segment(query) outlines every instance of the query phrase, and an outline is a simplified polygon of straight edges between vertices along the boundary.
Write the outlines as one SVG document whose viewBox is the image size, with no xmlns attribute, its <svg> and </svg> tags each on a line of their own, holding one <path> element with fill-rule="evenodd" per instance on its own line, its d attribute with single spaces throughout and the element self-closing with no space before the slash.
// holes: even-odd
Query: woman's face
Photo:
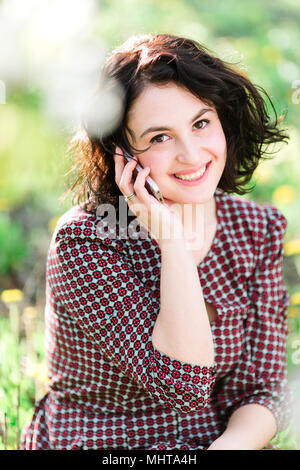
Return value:
<svg viewBox="0 0 300 470">
<path fill-rule="evenodd" d="M 178 203 L 205 203 L 213 197 L 225 166 L 226 158 L 226 140 L 216 111 L 213 106 L 208 106 L 188 91 L 173 83 L 162 86 L 149 85 L 134 102 L 129 112 L 127 124 L 132 134 L 128 136 L 132 144 L 139 150 L 150 146 L 148 150 L 138 156 L 141 166 L 150 166 L 150 175 L 159 187 L 164 197 Z"/>
</svg>

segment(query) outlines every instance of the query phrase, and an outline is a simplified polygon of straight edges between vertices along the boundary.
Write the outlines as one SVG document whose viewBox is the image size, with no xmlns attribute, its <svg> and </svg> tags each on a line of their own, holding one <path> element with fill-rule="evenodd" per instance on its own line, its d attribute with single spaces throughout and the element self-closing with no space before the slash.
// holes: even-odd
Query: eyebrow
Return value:
<svg viewBox="0 0 300 470">
<path fill-rule="evenodd" d="M 158 126 L 160 127 L 150 127 L 143 132 L 140 136 L 140 138 L 141 138 L 147 134 L 152 132 L 161 131 L 170 131 L 171 129 L 167 127 L 163 126 Z M 197 119 L 199 118 L 204 114 L 209 111 L 213 112 L 215 110 L 212 108 L 203 108 L 192 118 L 193 119 L 189 122 L 192 123 Z"/>
</svg>

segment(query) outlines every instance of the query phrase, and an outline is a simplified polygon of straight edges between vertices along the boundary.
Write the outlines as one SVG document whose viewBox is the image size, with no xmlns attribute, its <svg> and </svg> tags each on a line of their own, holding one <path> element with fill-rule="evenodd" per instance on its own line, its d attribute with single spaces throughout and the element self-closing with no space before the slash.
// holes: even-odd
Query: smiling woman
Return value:
<svg viewBox="0 0 300 470">
<path fill-rule="evenodd" d="M 139 154 L 139 161 L 143 167 L 149 167 L 151 176 L 161 189 L 165 198 L 182 205 L 184 204 L 209 203 L 209 205 L 224 169 L 226 160 L 226 139 L 217 113 L 214 107 L 208 107 L 197 97 L 191 93 L 184 87 L 172 83 L 162 86 L 148 85 L 140 95 L 133 103 L 127 117 L 127 123 L 129 131 L 128 138 L 131 144 L 138 148 L 148 148 L 143 153 Z M 150 124 L 163 122 L 168 125 L 154 126 Z"/>
<path fill-rule="evenodd" d="M 128 120 L 135 102 L 150 85 L 159 88 L 165 88 L 169 84 L 175 84 L 197 99 L 197 113 L 204 108 L 213 109 L 220 122 L 226 141 L 228 158 L 218 187 L 229 193 L 245 194 L 252 189 L 245 189 L 261 159 L 267 158 L 264 152 L 268 144 L 287 140 L 287 136 L 278 126 L 276 112 L 268 95 L 261 87 L 254 86 L 245 74 L 230 64 L 220 60 L 209 50 L 195 41 L 169 35 L 160 34 L 136 36 L 132 37 L 112 52 L 102 68 L 102 78 L 99 82 L 99 93 L 95 93 L 86 115 L 85 126 L 86 138 L 80 133 L 72 139 L 69 149 L 75 160 L 73 190 L 75 187 L 74 202 L 85 200 L 90 193 L 96 205 L 109 201 L 117 205 L 118 197 L 122 195 L 114 177 L 114 163 L 112 158 L 117 143 L 134 155 L 144 152 L 151 142 L 143 140 L 143 148 L 134 147 L 135 137 L 143 138 L 149 127 L 155 127 L 157 132 L 165 132 L 169 127 L 173 102 L 168 101 L 164 116 L 159 114 L 155 122 L 152 116 L 147 115 L 147 121 L 139 123 L 140 134 L 129 139 L 131 131 Z M 101 106 L 96 97 L 102 95 L 101 91 L 108 77 L 109 90 L 114 82 L 120 84 L 125 93 L 123 112 L 118 126 L 111 133 L 103 135 L 100 128 L 95 132 L 94 126 L 89 126 L 90 116 L 97 115 L 97 108 Z M 264 95 L 274 113 L 274 118 L 268 115 Z M 188 123 L 195 116 L 185 114 Z"/>
<path fill-rule="evenodd" d="M 288 137 L 267 114 L 265 102 L 259 91 L 244 74 L 217 58 L 196 41 L 165 34 L 132 37 L 111 54 L 104 65 L 100 81 L 110 88 L 116 84 L 124 90 L 124 109 L 120 121 L 110 133 L 97 130 L 89 118 L 99 103 L 96 93 L 86 117 L 80 136 L 72 141 L 77 177 L 73 185 L 75 206 L 58 220 L 50 245 L 47 264 L 46 332 L 50 390 L 36 406 L 33 419 L 23 431 L 21 449 L 263 449 L 277 432 L 289 423 L 290 397 L 286 368 L 286 316 L 289 300 L 282 269 L 283 240 L 287 221 L 277 208 L 234 196 L 230 193 L 244 194 L 267 144 L 283 141 Z M 146 236 L 122 236 L 122 212 L 118 210 L 119 196 L 124 196 L 131 213 L 145 230 Z M 149 175 L 160 188 L 164 203 L 158 201 L 145 187 Z M 103 215 L 110 202 L 117 208 L 117 216 L 112 222 Z"/>
</svg>

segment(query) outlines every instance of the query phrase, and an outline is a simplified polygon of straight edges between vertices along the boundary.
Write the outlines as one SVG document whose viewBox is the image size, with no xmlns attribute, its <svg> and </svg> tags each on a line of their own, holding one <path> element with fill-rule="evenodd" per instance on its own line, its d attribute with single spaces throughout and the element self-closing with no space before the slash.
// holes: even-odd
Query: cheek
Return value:
<svg viewBox="0 0 300 470">
<path fill-rule="evenodd" d="M 153 177 L 160 177 L 164 175 L 167 170 L 166 159 L 163 159 L 161 155 L 159 157 L 155 157 L 150 155 L 144 155 L 139 157 L 140 165 L 144 168 L 148 166 L 150 168 L 150 172 Z"/>
<path fill-rule="evenodd" d="M 213 151 L 217 160 L 218 165 L 225 165 L 225 163 L 227 155 L 227 144 L 225 136 L 223 134 L 219 134 L 217 138 L 214 139 L 213 147 Z"/>
<path fill-rule="evenodd" d="M 225 134 L 224 135 L 223 129 L 220 123 L 215 133 L 214 134 L 214 138 L 216 147 L 220 153 L 225 151 L 223 150 L 226 149 L 227 146 Z"/>
<path fill-rule="evenodd" d="M 219 141 L 220 149 L 220 150 L 225 157 L 226 157 L 227 151 L 227 143 L 225 135 L 222 127 L 220 123 Z"/>
</svg>

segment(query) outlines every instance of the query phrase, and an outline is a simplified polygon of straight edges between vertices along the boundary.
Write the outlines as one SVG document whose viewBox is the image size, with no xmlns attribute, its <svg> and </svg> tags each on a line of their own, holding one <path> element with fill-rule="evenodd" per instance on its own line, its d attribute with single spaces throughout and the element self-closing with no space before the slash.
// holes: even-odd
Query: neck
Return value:
<svg viewBox="0 0 300 470">
<path fill-rule="evenodd" d="M 184 226 L 188 225 L 192 227 L 200 223 L 200 225 L 204 224 L 205 227 L 209 226 L 214 225 L 217 218 L 216 211 L 216 203 L 214 195 L 213 197 L 204 203 L 188 204 L 180 204 L 182 217 L 182 222 Z"/>
</svg>

